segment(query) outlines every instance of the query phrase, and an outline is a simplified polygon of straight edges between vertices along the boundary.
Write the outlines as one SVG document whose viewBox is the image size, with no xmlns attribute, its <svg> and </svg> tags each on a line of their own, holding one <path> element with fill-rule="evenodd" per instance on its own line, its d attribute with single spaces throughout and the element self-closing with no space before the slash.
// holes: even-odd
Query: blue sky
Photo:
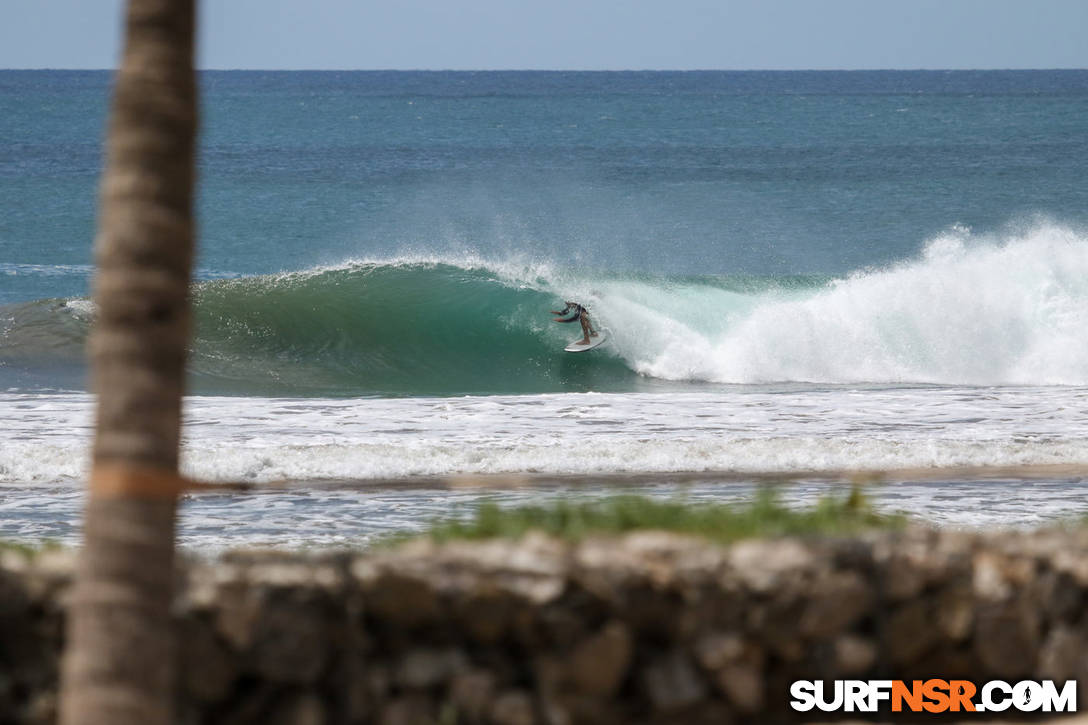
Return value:
<svg viewBox="0 0 1088 725">
<path fill-rule="evenodd" d="M 805 69 L 914 68 L 1088 68 L 1088 0 L 202 0 L 199 66 L 206 68 L 363 69 Z M 102 68 L 116 65 L 122 4 L 119 0 L 0 0 L 0 68 Z"/>
</svg>

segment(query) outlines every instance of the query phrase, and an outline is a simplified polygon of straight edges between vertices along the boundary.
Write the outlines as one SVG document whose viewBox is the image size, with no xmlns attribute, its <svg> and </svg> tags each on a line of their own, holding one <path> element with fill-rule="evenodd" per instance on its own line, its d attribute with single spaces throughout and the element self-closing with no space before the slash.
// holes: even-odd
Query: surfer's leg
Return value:
<svg viewBox="0 0 1088 725">
<path fill-rule="evenodd" d="M 590 340 L 590 327 L 587 313 L 583 310 L 579 318 L 584 335 L 584 337 L 580 344 L 585 345 L 589 344 Z"/>
<path fill-rule="evenodd" d="M 598 332 L 594 327 L 587 312 L 583 311 L 581 317 L 583 329 L 586 333 L 586 342 L 591 334 L 594 337 L 598 336 Z"/>
</svg>

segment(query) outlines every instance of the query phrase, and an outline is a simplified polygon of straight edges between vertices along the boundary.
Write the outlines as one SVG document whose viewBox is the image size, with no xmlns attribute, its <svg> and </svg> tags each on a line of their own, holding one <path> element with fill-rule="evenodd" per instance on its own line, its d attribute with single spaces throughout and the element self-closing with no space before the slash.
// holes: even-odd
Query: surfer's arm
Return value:
<svg viewBox="0 0 1088 725">
<path fill-rule="evenodd" d="M 551 310 L 552 314 L 557 315 L 553 320 L 557 322 L 568 323 L 581 319 L 582 315 L 586 314 L 586 309 L 577 303 L 566 301 L 566 306 L 562 311 Z"/>
</svg>

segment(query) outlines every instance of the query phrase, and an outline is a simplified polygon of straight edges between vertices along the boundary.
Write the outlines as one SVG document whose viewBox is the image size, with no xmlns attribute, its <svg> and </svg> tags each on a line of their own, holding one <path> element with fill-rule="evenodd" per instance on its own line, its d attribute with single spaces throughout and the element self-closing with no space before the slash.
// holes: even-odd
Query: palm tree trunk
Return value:
<svg viewBox="0 0 1088 725">
<path fill-rule="evenodd" d="M 193 248 L 192 208 L 197 111 L 193 62 L 194 0 L 129 0 L 124 55 L 117 78 L 108 136 L 106 168 L 101 187 L 95 292 L 97 319 L 90 343 L 94 389 L 98 395 L 97 422 L 83 545 L 68 622 L 68 639 L 62 675 L 61 720 L 62 724 L 150 725 L 170 722 L 172 709 L 173 661 L 169 609 L 172 595 L 175 509 L 181 481 L 177 474 L 181 400 L 190 323 L 189 288 Z"/>
</svg>

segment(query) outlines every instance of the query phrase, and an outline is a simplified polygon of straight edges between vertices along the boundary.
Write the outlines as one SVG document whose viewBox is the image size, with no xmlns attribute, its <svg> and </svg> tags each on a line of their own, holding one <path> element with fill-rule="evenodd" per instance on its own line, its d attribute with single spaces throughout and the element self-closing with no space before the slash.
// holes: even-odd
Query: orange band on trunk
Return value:
<svg viewBox="0 0 1088 725">
<path fill-rule="evenodd" d="M 100 464 L 93 467 L 91 474 L 89 487 L 92 495 L 101 498 L 175 498 L 185 491 L 203 486 L 187 479 L 172 471 L 142 466 L 114 464 Z"/>
</svg>

